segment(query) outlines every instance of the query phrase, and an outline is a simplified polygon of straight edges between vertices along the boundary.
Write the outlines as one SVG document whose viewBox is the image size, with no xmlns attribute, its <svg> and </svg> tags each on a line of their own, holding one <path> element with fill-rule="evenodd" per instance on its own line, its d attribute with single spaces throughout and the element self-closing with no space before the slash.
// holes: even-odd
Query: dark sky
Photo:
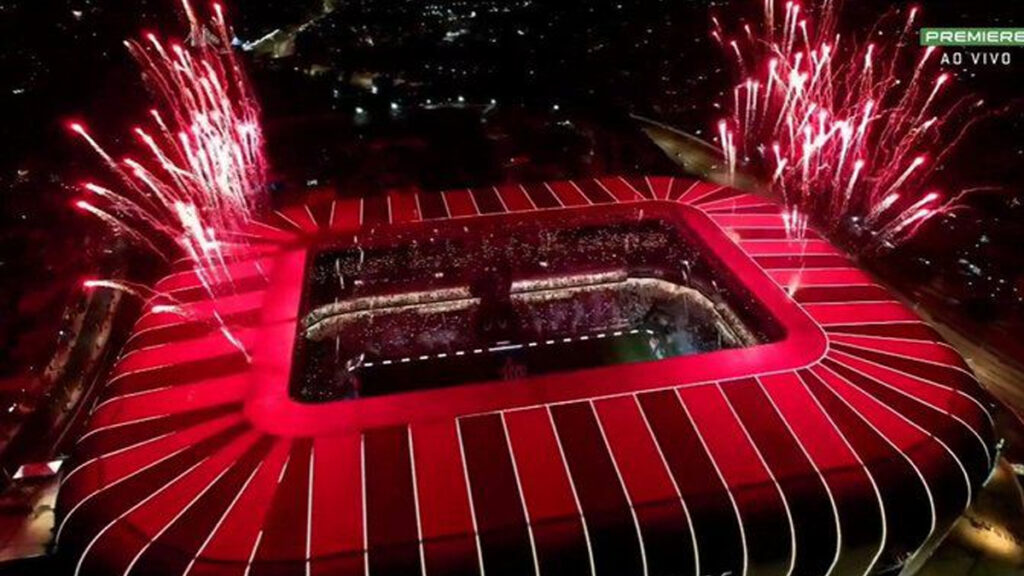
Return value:
<svg viewBox="0 0 1024 576">
<path fill-rule="evenodd" d="M 4 314 L 3 303 L 33 281 L 51 281 L 55 261 L 67 259 L 49 244 L 55 228 L 72 237 L 88 233 L 67 212 L 73 192 L 67 188 L 94 168 L 93 159 L 66 135 L 65 125 L 70 118 L 84 118 L 115 150 L 147 105 L 146 94 L 138 79 L 138 70 L 120 43 L 141 30 L 184 31 L 175 0 L 0 0 L 0 243 L 0 315 Z M 725 22 L 756 14 L 761 0 L 699 2 L 684 0 L 607 0 L 535 2 L 517 19 L 502 20 L 526 28 L 500 32 L 522 40 L 502 45 L 499 58 L 487 62 L 484 88 L 502 85 L 491 80 L 506 64 L 509 78 L 527 77 L 533 68 L 547 97 L 556 97 L 563 90 L 659 117 L 704 136 L 721 111 L 715 107 L 720 92 L 732 84 L 725 61 L 708 39 L 709 10 L 717 11 Z M 991 262 L 995 277 L 1024 283 L 1024 256 L 1018 248 L 1024 240 L 1024 209 L 1020 200 L 1024 176 L 1024 97 L 1019 80 L 1024 69 L 1024 48 L 1012 49 L 1013 66 L 969 66 L 955 72 L 958 89 L 982 95 L 995 107 L 1011 104 L 1015 106 L 995 120 L 983 124 L 968 138 L 943 174 L 950 187 L 997 186 L 999 192 L 978 198 L 963 226 L 947 236 L 957 237 L 957 248 L 941 243 L 941 229 L 919 249 L 930 263 L 946 254 L 948 270 L 961 258 Z M 1024 3 L 1005 0 L 918 1 L 923 8 L 922 23 L 935 26 L 1024 26 Z M 322 0 L 234 0 L 227 3 L 240 34 L 249 40 L 274 28 L 302 21 Z M 394 14 L 431 4 L 431 0 L 349 0 L 342 25 L 359 30 L 363 21 L 371 21 L 400 43 L 418 19 Z M 875 0 L 847 0 L 842 29 L 854 37 L 881 15 L 906 4 Z M 491 0 L 462 3 L 463 7 L 478 3 L 482 10 L 502 3 Z M 258 91 L 271 92 L 278 77 L 272 76 Z"/>
</svg>

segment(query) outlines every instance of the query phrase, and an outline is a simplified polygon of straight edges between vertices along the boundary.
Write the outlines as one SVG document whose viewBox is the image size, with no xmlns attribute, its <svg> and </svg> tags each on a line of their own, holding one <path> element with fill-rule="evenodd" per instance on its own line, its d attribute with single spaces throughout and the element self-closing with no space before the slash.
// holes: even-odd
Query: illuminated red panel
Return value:
<svg viewBox="0 0 1024 576">
<path fill-rule="evenodd" d="M 993 465 L 994 437 L 988 402 L 965 363 L 925 325 L 826 242 L 787 243 L 777 206 L 727 188 L 683 179 L 629 177 L 454 191 L 439 195 L 402 193 L 368 202 L 338 199 L 322 206 L 285 210 L 269 224 L 254 225 L 255 248 L 238 269 L 237 295 L 211 304 L 189 271 L 176 272 L 163 281 L 195 315 L 148 312 L 140 321 L 65 475 L 58 505 L 60 552 L 90 574 L 256 574 L 475 573 L 530 572 L 565 557 L 564 571 L 699 575 L 750 570 L 774 574 L 862 573 L 900 558 L 949 525 Z M 288 390 L 308 253 L 327 238 L 350 243 L 352 233 L 372 224 L 381 236 L 422 219 L 529 218 L 562 210 L 608 209 L 673 210 L 711 255 L 725 263 L 784 330 L 781 338 L 758 345 L 656 361 L 623 364 L 314 405 L 294 400 Z M 253 357 L 249 363 L 204 325 L 214 309 L 224 310 Z"/>
</svg>

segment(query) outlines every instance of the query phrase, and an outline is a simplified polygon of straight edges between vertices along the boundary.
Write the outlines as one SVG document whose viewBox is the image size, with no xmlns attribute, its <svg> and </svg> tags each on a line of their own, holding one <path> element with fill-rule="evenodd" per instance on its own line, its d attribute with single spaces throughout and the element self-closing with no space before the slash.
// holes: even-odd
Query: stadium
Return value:
<svg viewBox="0 0 1024 576">
<path fill-rule="evenodd" d="M 156 285 L 181 305 L 150 309 L 140 318 L 64 473 L 58 501 L 57 551 L 74 574 L 259 575 L 406 574 L 824 575 L 882 573 L 940 540 L 988 476 L 998 454 L 990 403 L 959 354 L 848 257 L 812 232 L 805 240 L 789 240 L 777 204 L 730 188 L 679 177 L 609 177 L 423 194 L 402 191 L 361 199 L 330 198 L 274 213 L 272 221 L 251 225 L 242 257 L 230 263 L 231 277 L 212 300 L 188 262 Z M 244 345 L 244 353 L 218 331 L 214 316 L 222 318 Z"/>
</svg>

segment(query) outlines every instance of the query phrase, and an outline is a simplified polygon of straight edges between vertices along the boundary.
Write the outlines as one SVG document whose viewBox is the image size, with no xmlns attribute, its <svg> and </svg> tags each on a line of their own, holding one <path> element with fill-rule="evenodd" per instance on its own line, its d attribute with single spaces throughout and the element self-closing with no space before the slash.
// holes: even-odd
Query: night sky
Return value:
<svg viewBox="0 0 1024 576">
<path fill-rule="evenodd" d="M 547 3 L 525 0 L 353 2 L 237 0 L 228 6 L 240 42 L 251 42 L 277 29 L 288 31 L 306 23 L 284 58 L 245 57 L 264 107 L 268 135 L 289 142 L 301 140 L 303 127 L 332 119 L 346 126 L 332 136 L 343 143 L 322 149 L 348 150 L 347 140 L 365 138 L 368 130 L 348 128 L 354 106 L 385 106 L 390 100 L 411 108 L 457 96 L 523 110 L 586 109 L 589 118 L 639 113 L 708 139 L 735 78 L 727 60 L 708 35 L 710 15 L 717 14 L 728 27 L 756 17 L 760 1 L 602 0 Z M 52 325 L 54 313 L 25 314 L 33 309 L 54 310 L 76 278 L 98 266 L 117 266 L 102 229 L 68 210 L 77 183 L 94 168 L 93 159 L 66 134 L 67 121 L 82 118 L 115 149 L 131 144 L 118 139 L 146 109 L 149 100 L 121 40 L 144 29 L 179 34 L 185 29 L 172 0 L 0 0 L 0 247 L 0 317 L 18 319 L 0 330 L 0 348 L 13 350 L 19 334 Z M 958 90 L 982 96 L 992 109 L 1006 109 L 971 132 L 936 178 L 949 190 L 983 187 L 954 221 L 931 222 L 914 241 L 876 262 L 866 262 L 914 297 L 925 297 L 984 329 L 1020 326 L 1024 304 L 1024 208 L 1020 183 L 1024 178 L 1024 125 L 1019 78 L 1024 65 L 1024 49 L 1012 49 L 1013 65 L 951 67 Z M 922 24 L 937 26 L 1012 26 L 1024 21 L 1024 8 L 1012 1 L 922 2 Z M 873 21 L 906 5 L 872 0 L 846 3 L 842 33 L 860 38 Z M 324 155 L 313 168 L 294 165 L 296 155 L 270 141 L 275 171 L 285 179 L 330 165 L 335 172 L 352 157 Z M 359 86 L 362 78 L 382 78 L 383 91 L 376 100 Z M 53 299 L 25 305 L 25 294 L 42 291 Z M 33 363 L 22 358 L 6 364 L 16 368 Z M 335 8 L 330 15 L 317 16 L 324 5 Z M 41 351 L 30 348 L 25 358 L 37 358 Z"/>
</svg>

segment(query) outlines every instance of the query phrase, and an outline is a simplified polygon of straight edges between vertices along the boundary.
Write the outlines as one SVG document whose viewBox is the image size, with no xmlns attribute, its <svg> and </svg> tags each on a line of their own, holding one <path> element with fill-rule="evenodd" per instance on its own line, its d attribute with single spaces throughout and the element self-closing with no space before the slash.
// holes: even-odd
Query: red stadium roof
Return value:
<svg viewBox="0 0 1024 576">
<path fill-rule="evenodd" d="M 67 469 L 60 492 L 58 550 L 77 574 L 309 574 L 779 574 L 865 574 L 912 552 L 953 523 L 991 469 L 996 445 L 987 400 L 961 356 L 904 306 L 823 239 L 787 240 L 777 206 L 728 188 L 677 178 L 617 178 L 453 191 L 433 195 L 406 193 L 298 207 L 254 228 L 252 258 L 232 265 L 236 291 L 216 305 L 251 353 L 251 363 L 206 321 L 213 309 L 193 272 L 182 269 L 157 286 L 185 302 L 191 315 L 147 312 L 140 320 Z M 288 392 L 307 252 L 318 242 L 429 220 L 527 217 L 539 210 L 596 210 L 614 203 L 669 203 L 781 324 L 786 335 L 774 343 L 665 360 L 543 375 L 516 382 L 488 383 L 318 404 L 298 403 Z"/>
</svg>

